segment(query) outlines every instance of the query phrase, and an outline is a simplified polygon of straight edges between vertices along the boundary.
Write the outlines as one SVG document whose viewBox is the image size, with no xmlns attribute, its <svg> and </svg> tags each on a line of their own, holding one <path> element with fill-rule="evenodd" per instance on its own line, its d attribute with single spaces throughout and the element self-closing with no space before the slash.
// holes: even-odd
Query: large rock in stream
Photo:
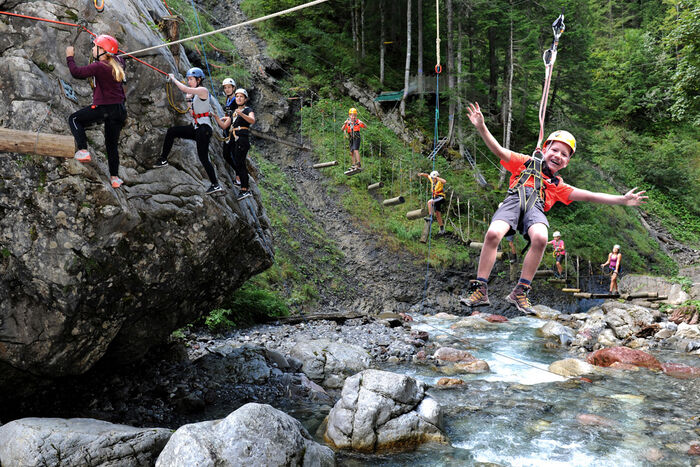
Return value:
<svg viewBox="0 0 700 467">
<path fill-rule="evenodd" d="M 324 438 L 332 447 L 371 453 L 412 450 L 421 444 L 429 442 L 448 443 L 447 437 L 442 431 L 442 409 L 436 401 L 425 394 L 425 385 L 411 377 L 378 370 L 369 369 L 347 379 L 343 388 L 341 397 L 329 414 Z"/>
<path fill-rule="evenodd" d="M 335 466 L 335 458 L 331 449 L 314 442 L 302 424 L 290 416 L 268 405 L 249 403 L 238 409 L 223 420 L 211 421 L 185 425 L 176 430 L 158 458 L 155 467 L 227 466 Z"/>
<path fill-rule="evenodd" d="M 172 434 L 171 430 L 160 428 L 139 428 L 114 424 L 99 420 L 88 419 L 26 418 L 13 421 L 0 427 L 0 465 L 17 467 L 30 466 L 152 466 Z"/>
<path fill-rule="evenodd" d="M 152 170 L 168 127 L 187 120 L 169 110 L 161 74 L 129 60 L 125 87 L 129 119 L 120 137 L 121 176 L 126 183 L 117 191 L 109 186 L 102 127 L 87 131 L 94 162 L 85 165 L 69 159 L 0 153 L 0 379 L 0 387 L 11 387 L 22 377 L 50 378 L 84 373 L 108 353 L 113 362 L 128 362 L 143 355 L 149 348 L 165 341 L 172 331 L 218 306 L 222 300 L 250 277 L 272 265 L 273 258 L 270 225 L 253 180 L 254 197 L 237 202 L 229 170 L 219 157 L 212 157 L 225 193 L 216 199 L 203 194 L 209 182 L 197 158 L 194 141 L 177 140 L 167 168 Z M 77 29 L 4 16 L 0 24 L 0 127 L 69 135 L 67 116 L 92 102 L 92 92 L 87 81 L 72 79 L 65 64 L 65 47 L 73 42 Z M 0 9 L 43 18 L 73 22 L 79 17 L 92 32 L 114 34 L 124 51 L 163 43 L 163 37 L 151 28 L 153 17 L 169 15 L 161 0 L 129 0 L 108 3 L 103 13 L 97 14 L 91 2 L 68 0 L 61 2 L 0 1 Z M 167 46 L 150 53 L 146 60 L 162 70 L 177 72 L 173 58 Z M 76 43 L 76 63 L 88 64 L 88 33 L 83 33 Z M 78 103 L 73 103 L 64 96 L 58 77 L 72 84 Z M 212 139 L 210 156 L 220 154 L 220 144 Z M 190 67 L 183 51 L 180 72 Z"/>
</svg>

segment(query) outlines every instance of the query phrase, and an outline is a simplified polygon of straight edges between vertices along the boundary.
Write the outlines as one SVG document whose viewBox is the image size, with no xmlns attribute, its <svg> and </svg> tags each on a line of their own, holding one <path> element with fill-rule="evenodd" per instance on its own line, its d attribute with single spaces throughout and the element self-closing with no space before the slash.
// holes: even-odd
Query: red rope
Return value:
<svg viewBox="0 0 700 467">
<path fill-rule="evenodd" d="M 163 3 L 165 6 L 170 15 L 170 16 L 174 16 L 167 3 L 165 0 L 163 0 Z"/>
<path fill-rule="evenodd" d="M 97 35 L 91 31 L 84 26 L 74 23 L 65 22 L 43 18 L 24 15 L 9 12 L 1 11 L 0 10 L 0 14 L 34 20 L 37 21 L 45 22 L 63 25 L 68 26 L 81 28 L 88 33 L 94 37 Z M 140 59 L 131 55 L 120 49 L 117 51 L 160 73 L 164 75 L 168 75 L 169 74 L 161 70 L 156 67 L 151 65 Z"/>
</svg>

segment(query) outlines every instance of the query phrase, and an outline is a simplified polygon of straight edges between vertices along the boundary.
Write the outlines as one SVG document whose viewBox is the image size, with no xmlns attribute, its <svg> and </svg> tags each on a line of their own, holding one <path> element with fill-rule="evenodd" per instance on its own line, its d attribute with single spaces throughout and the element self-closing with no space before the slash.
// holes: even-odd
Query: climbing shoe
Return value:
<svg viewBox="0 0 700 467">
<path fill-rule="evenodd" d="M 222 192 L 223 190 L 223 188 L 218 184 L 213 184 L 206 190 L 206 194 L 211 195 L 218 192 Z"/>
<path fill-rule="evenodd" d="M 90 162 L 91 158 L 90 154 L 87 150 L 81 149 L 82 150 L 78 150 L 75 154 L 74 157 L 77 161 L 84 162 Z"/>
<path fill-rule="evenodd" d="M 119 188 L 123 184 L 123 180 L 116 176 L 112 176 L 110 179 L 111 185 L 114 188 Z"/>
<path fill-rule="evenodd" d="M 515 305 L 518 310 L 526 314 L 532 315 L 536 314 L 528 297 L 531 287 L 521 283 L 520 282 L 506 298 L 508 302 Z"/>
<path fill-rule="evenodd" d="M 491 305 L 488 296 L 487 286 L 484 282 L 477 280 L 471 280 L 469 290 L 470 294 L 468 298 L 460 297 L 460 303 L 467 306 L 471 307 L 486 306 Z"/>
<path fill-rule="evenodd" d="M 237 198 L 239 201 L 249 197 L 252 196 L 250 192 L 251 191 L 246 190 L 240 192 Z"/>
<path fill-rule="evenodd" d="M 441 228 L 440 227 L 438 234 L 440 236 L 444 236 L 446 233 L 445 229 L 443 228 L 445 227 Z"/>
<path fill-rule="evenodd" d="M 169 165 L 168 161 L 164 159 L 159 159 L 154 165 L 153 163 L 153 168 L 160 168 L 165 167 Z"/>
<path fill-rule="evenodd" d="M 234 182 L 235 185 L 239 187 L 241 186 L 241 181 L 238 179 L 237 178 Z"/>
</svg>

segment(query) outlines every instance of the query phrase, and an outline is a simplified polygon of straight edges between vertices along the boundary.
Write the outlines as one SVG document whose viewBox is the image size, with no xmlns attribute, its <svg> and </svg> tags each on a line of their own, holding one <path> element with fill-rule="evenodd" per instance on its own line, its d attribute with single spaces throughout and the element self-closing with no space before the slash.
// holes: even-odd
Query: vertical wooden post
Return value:
<svg viewBox="0 0 700 467">
<path fill-rule="evenodd" d="M 576 288 L 579 288 L 580 290 L 580 281 L 579 262 L 579 257 L 577 254 L 576 259 Z"/>
</svg>

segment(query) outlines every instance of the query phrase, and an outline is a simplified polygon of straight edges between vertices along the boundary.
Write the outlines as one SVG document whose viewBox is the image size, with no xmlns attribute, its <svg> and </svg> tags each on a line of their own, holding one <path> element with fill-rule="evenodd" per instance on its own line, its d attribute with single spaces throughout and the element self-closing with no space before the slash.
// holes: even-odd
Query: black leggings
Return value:
<svg viewBox="0 0 700 467">
<path fill-rule="evenodd" d="M 118 176 L 119 162 L 118 144 L 120 132 L 126 121 L 127 115 L 125 106 L 122 102 L 121 104 L 113 104 L 90 106 L 79 110 L 71 115 L 68 120 L 70 129 L 74 137 L 78 151 L 87 149 L 88 145 L 87 137 L 85 131 L 85 127 L 98 123 L 104 122 L 105 126 L 105 143 L 108 161 L 110 176 Z"/>
<path fill-rule="evenodd" d="M 200 125 L 196 128 L 191 124 L 188 125 L 171 127 L 167 131 L 164 142 L 161 156 L 162 160 L 166 160 L 172 148 L 175 138 L 187 139 L 196 141 L 197 153 L 200 161 L 204 167 L 207 174 L 212 184 L 214 185 L 218 184 L 214 168 L 209 159 L 208 154 L 209 144 L 212 134 L 212 128 L 207 124 Z"/>
<path fill-rule="evenodd" d="M 247 154 L 250 148 L 249 136 L 245 135 L 240 135 L 237 141 L 233 142 L 233 159 L 235 172 L 240 178 L 242 189 L 249 189 L 249 176 L 246 162 Z"/>
</svg>

